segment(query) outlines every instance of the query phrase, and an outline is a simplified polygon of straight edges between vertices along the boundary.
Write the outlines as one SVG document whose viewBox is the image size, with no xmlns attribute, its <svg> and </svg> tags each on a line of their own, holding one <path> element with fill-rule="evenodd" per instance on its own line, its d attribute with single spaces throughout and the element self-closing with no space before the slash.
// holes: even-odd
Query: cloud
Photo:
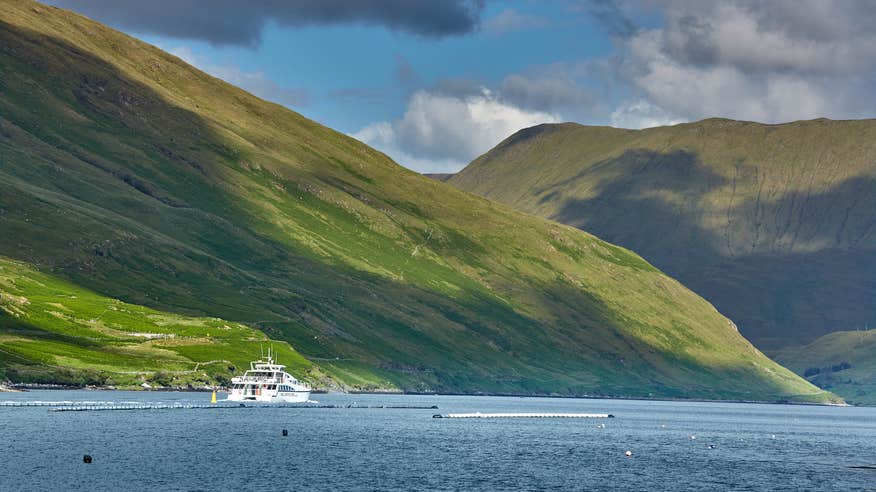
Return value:
<svg viewBox="0 0 876 492">
<path fill-rule="evenodd" d="M 625 38 L 633 35 L 638 29 L 637 27 L 626 11 L 627 7 L 626 2 L 620 2 L 616 0 L 587 0 L 583 6 L 578 4 L 572 4 L 574 10 L 584 10 L 597 19 L 606 29 L 612 35 Z"/>
<path fill-rule="evenodd" d="M 396 121 L 372 123 L 352 136 L 385 152 L 407 167 L 420 171 L 446 171 L 455 172 L 479 155 L 485 152 L 513 133 L 520 129 L 542 123 L 560 122 L 559 115 L 546 112 L 525 110 L 515 106 L 502 99 L 495 93 L 482 87 L 478 94 L 458 97 L 439 92 L 419 91 L 412 95 L 404 115 Z"/>
<path fill-rule="evenodd" d="M 862 19 L 857 14 L 868 15 L 850 7 L 859 6 L 861 2 L 820 0 L 816 2 L 795 1 L 792 5 L 782 1 L 758 3 L 743 1 L 715 3 L 701 2 L 692 7 L 685 2 L 671 2 L 666 14 L 667 25 L 662 31 L 660 41 L 665 50 L 675 58 L 697 66 L 728 65 L 749 73 L 768 71 L 791 71 L 801 73 L 820 73 L 853 72 L 868 65 L 860 62 L 869 60 L 871 67 L 876 50 L 876 37 L 871 31 L 857 29 Z M 820 22 L 798 11 L 810 8 L 811 13 L 824 16 Z M 869 17 L 876 22 L 872 12 Z"/>
<path fill-rule="evenodd" d="M 400 54 L 396 54 L 395 59 L 396 62 L 395 77 L 398 82 L 403 85 L 410 85 L 418 83 L 420 79 L 419 75 L 407 59 L 407 58 Z"/>
<path fill-rule="evenodd" d="M 633 101 L 628 101 L 621 104 L 611 115 L 610 120 L 612 126 L 620 128 L 639 129 L 678 124 L 684 122 L 685 120 L 669 114 L 661 108 L 654 105 L 643 99 Z"/>
<path fill-rule="evenodd" d="M 310 102 L 310 94 L 306 89 L 298 88 L 290 88 L 279 85 L 260 71 L 252 72 L 246 72 L 234 66 L 214 64 L 203 58 L 198 56 L 187 46 L 180 46 L 166 51 L 180 58 L 184 61 L 212 75 L 264 99 L 289 107 L 304 107 Z"/>
<path fill-rule="evenodd" d="M 184 39 L 197 39 L 216 44 L 255 45 L 260 41 L 262 29 L 271 22 L 288 27 L 337 24 L 358 24 L 379 26 L 424 37 L 435 38 L 466 34 L 478 28 L 485 0 L 437 0 L 421 1 L 399 0 L 250 0 L 213 0 L 206 2 L 170 0 L 127 1 L 113 0 L 53 0 L 54 5 L 73 10 L 110 25 L 139 32 L 150 33 Z"/>
<path fill-rule="evenodd" d="M 514 104 L 523 108 L 546 111 L 591 109 L 596 102 L 591 92 L 579 84 L 574 78 L 567 76 L 560 70 L 549 70 L 531 75 L 513 74 L 508 76 L 501 82 L 500 89 L 501 93 L 505 99 Z"/>
<path fill-rule="evenodd" d="M 871 96 L 876 78 L 876 32 L 869 27 L 876 23 L 876 10 L 868 2 L 837 0 L 772 0 L 768 3 L 749 0 L 703 1 L 695 0 L 644 0 L 637 3 L 640 9 L 658 8 L 664 20 L 662 27 L 638 30 L 622 41 L 617 71 L 634 95 L 612 115 L 612 120 L 629 124 L 648 124 L 664 117 L 651 118 L 650 114 L 664 114 L 670 121 L 718 116 L 767 122 L 779 122 L 820 117 L 853 118 L 872 116 L 876 106 Z"/>
<path fill-rule="evenodd" d="M 527 14 L 523 14 L 513 9 L 506 9 L 484 22 L 484 31 L 491 34 L 499 35 L 514 31 L 544 27 L 549 24 L 547 20 L 541 17 Z"/>
</svg>

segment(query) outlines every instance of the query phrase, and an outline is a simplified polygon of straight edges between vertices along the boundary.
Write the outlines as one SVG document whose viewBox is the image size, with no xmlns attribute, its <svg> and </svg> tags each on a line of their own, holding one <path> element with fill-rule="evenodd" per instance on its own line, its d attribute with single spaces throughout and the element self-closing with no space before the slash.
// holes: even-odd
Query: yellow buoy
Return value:
<svg viewBox="0 0 876 492">
<path fill-rule="evenodd" d="M 211 403 L 215 404 L 217 401 L 216 395 L 216 391 L 214 390 L 213 390 L 211 399 Z"/>
</svg>

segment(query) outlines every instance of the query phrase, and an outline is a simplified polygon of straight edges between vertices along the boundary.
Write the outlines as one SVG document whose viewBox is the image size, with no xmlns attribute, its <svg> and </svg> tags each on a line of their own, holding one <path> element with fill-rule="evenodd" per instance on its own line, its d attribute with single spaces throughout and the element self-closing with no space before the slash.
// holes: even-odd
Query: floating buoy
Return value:
<svg viewBox="0 0 876 492">
<path fill-rule="evenodd" d="M 624 453 L 626 457 L 630 457 L 632 456 L 632 452 L 628 450 Z"/>
<path fill-rule="evenodd" d="M 283 429 L 282 432 L 282 436 L 288 436 L 288 431 L 287 429 Z"/>
<path fill-rule="evenodd" d="M 217 399 L 216 392 L 217 391 L 213 390 L 211 399 L 211 403 L 215 404 L 216 402 L 217 404 Z"/>
<path fill-rule="evenodd" d="M 83 462 L 87 464 L 92 463 L 92 456 L 87 454 L 83 456 Z"/>
<path fill-rule="evenodd" d="M 691 435 L 690 438 L 690 440 L 696 440 L 696 436 L 695 435 Z"/>
<path fill-rule="evenodd" d="M 771 437 L 772 439 L 776 439 L 776 435 L 774 433 Z"/>
</svg>

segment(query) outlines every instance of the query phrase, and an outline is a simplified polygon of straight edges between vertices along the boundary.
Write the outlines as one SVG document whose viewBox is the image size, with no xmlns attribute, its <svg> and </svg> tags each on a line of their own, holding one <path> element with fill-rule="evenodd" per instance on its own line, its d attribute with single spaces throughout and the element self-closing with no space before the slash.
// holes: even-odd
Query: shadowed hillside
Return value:
<svg viewBox="0 0 876 492">
<path fill-rule="evenodd" d="M 775 125 L 713 119 L 695 123 L 637 131 L 570 124 L 537 126 L 517 133 L 454 176 L 449 183 L 526 211 L 584 229 L 635 251 L 707 299 L 736 322 L 742 333 L 760 347 L 773 347 L 805 343 L 832 330 L 861 328 L 876 318 L 876 158 L 876 121 L 841 121 L 817 120 Z"/>
<path fill-rule="evenodd" d="M 423 175 L 429 178 L 434 179 L 438 181 L 445 182 L 449 180 L 449 179 L 453 177 L 453 173 L 427 173 Z"/>
<path fill-rule="evenodd" d="M 850 403 L 870 405 L 876 405 L 876 349 L 876 330 L 868 330 L 832 332 L 804 346 L 790 347 L 778 350 L 771 354 L 779 361 L 818 386 L 829 390 L 844 397 Z"/>
<path fill-rule="evenodd" d="M 0 253 L 103 296 L 176 314 L 219 317 L 260 329 L 272 338 L 285 340 L 330 376 L 352 387 L 439 391 L 637 395 L 822 401 L 831 397 L 758 353 L 712 306 L 632 253 L 569 227 L 528 216 L 408 171 L 366 145 L 204 74 L 171 55 L 74 14 L 25 1 L 5 1 L 0 20 Z M 0 331 L 14 329 L 11 318 L 0 316 Z"/>
</svg>

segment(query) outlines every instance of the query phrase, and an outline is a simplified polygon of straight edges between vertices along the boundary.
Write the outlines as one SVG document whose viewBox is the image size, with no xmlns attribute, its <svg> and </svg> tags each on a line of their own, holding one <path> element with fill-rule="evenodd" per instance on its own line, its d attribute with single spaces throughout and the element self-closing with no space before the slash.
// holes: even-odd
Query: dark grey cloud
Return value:
<svg viewBox="0 0 876 492">
<path fill-rule="evenodd" d="M 396 64 L 395 71 L 395 75 L 396 79 L 400 84 L 408 86 L 417 84 L 421 81 L 419 75 L 407 59 L 407 58 L 400 54 L 396 54 L 395 59 Z"/>
<path fill-rule="evenodd" d="M 428 90 L 433 93 L 456 98 L 464 98 L 481 94 L 484 86 L 483 83 L 477 80 L 465 78 L 446 78 L 438 81 Z"/>
<path fill-rule="evenodd" d="M 520 13 L 514 9 L 506 9 L 484 23 L 484 30 L 489 33 L 499 35 L 514 31 L 547 27 L 550 23 L 547 19 L 533 15 Z"/>
<path fill-rule="evenodd" d="M 186 39 L 200 39 L 216 44 L 254 45 L 259 42 L 263 27 L 270 22 L 289 27 L 335 24 L 360 24 L 380 26 L 425 37 L 436 38 L 465 34 L 478 28 L 485 0 L 247 0 L 213 0 L 209 2 L 189 0 L 55 0 L 51 4 L 75 11 L 118 28 Z"/>
<path fill-rule="evenodd" d="M 626 11 L 626 3 L 619 0 L 588 0 L 584 6 L 583 9 L 602 23 L 602 24 L 610 34 L 621 37 L 629 37 L 635 34 L 638 29 L 636 25 Z"/>
<path fill-rule="evenodd" d="M 328 97 L 335 99 L 360 100 L 377 100 L 384 97 L 387 97 L 388 91 L 382 88 L 345 88 L 332 90 L 327 92 Z"/>
<path fill-rule="evenodd" d="M 549 70 L 545 73 L 532 75 L 512 74 L 505 78 L 500 87 L 502 97 L 516 106 L 528 109 L 546 111 L 562 111 L 566 113 L 580 113 L 581 108 L 591 108 L 595 103 L 593 95 L 575 80 L 561 75 L 558 70 Z"/>
</svg>

